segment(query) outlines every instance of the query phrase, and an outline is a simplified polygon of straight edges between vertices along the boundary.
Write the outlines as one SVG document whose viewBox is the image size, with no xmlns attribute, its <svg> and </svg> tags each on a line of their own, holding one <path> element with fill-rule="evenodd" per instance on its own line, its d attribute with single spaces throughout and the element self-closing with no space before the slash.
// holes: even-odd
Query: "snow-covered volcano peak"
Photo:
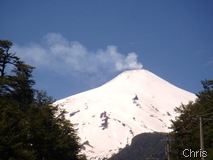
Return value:
<svg viewBox="0 0 213 160">
<path fill-rule="evenodd" d="M 136 80 L 137 79 L 146 78 L 148 74 L 152 74 L 152 73 L 144 69 L 139 69 L 141 70 L 128 70 L 123 72 L 116 77 L 107 83 L 117 80 L 119 81 L 128 80 L 132 78 Z"/>
<path fill-rule="evenodd" d="M 134 136 L 140 133 L 157 131 L 158 132 L 169 132 L 170 120 L 175 117 L 174 108 L 180 105 L 181 103 L 186 104 L 191 100 L 195 100 L 196 96 L 193 94 L 177 87 L 173 85 L 147 70 L 142 69 L 140 70 L 130 70 L 124 72 L 105 84 L 97 88 L 57 101 L 56 104 L 57 104 L 68 111 L 67 118 L 71 120 L 71 122 L 75 124 L 78 129 L 78 133 L 81 139 L 81 142 L 83 146 L 83 152 L 87 155 L 89 159 L 97 159 L 106 157 L 110 157 L 114 153 L 118 152 L 119 148 L 122 148 L 129 144 Z"/>
<path fill-rule="evenodd" d="M 114 90 L 116 90 L 120 87 L 122 87 L 127 86 L 124 88 L 129 88 L 133 89 L 134 87 L 138 88 L 136 90 L 140 89 L 137 87 L 146 87 L 148 88 L 153 85 L 157 83 L 158 83 L 158 85 L 166 84 L 170 84 L 168 82 L 164 80 L 152 73 L 147 70 L 142 69 L 140 70 L 131 70 L 125 71 L 107 83 L 102 86 L 108 86 L 106 87 L 111 89 L 114 88 Z M 111 86 L 112 88 L 110 88 Z"/>
<path fill-rule="evenodd" d="M 107 83 L 100 87 L 103 92 L 111 92 L 109 93 L 116 92 L 120 92 L 128 94 L 136 94 L 139 96 L 141 95 L 142 97 L 146 96 L 148 99 L 148 97 L 152 99 L 156 97 L 156 98 L 160 98 L 161 100 L 165 99 L 168 101 L 172 101 L 175 97 L 175 101 L 178 101 L 177 105 L 179 105 L 179 101 L 183 101 L 184 98 L 188 103 L 188 101 L 193 94 L 177 87 L 168 82 L 149 71 L 144 69 L 139 69 L 141 70 L 131 70 L 125 71 Z"/>
</svg>

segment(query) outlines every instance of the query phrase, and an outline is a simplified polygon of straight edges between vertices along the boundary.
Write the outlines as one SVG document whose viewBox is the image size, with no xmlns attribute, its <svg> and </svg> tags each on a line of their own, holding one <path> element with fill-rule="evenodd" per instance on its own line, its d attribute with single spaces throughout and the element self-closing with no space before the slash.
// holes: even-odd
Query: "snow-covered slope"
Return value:
<svg viewBox="0 0 213 160">
<path fill-rule="evenodd" d="M 88 157 L 88 159 L 101 159 L 105 157 L 109 157 L 113 154 L 118 152 L 120 148 L 124 147 L 131 142 L 131 139 L 136 135 L 143 132 L 151 132 L 155 131 L 160 132 L 169 132 L 170 120 L 175 117 L 174 108 L 180 105 L 181 103 L 186 104 L 191 100 L 195 100 L 196 96 L 191 93 L 176 87 L 152 73 L 143 69 L 141 70 L 136 70 L 126 71 L 116 77 L 112 80 L 100 87 L 57 101 L 56 104 L 63 108 L 68 112 L 67 117 L 72 123 L 76 124 L 76 128 L 78 128 L 78 133 L 81 139 L 81 143 L 83 144 L 83 151 Z"/>
</svg>

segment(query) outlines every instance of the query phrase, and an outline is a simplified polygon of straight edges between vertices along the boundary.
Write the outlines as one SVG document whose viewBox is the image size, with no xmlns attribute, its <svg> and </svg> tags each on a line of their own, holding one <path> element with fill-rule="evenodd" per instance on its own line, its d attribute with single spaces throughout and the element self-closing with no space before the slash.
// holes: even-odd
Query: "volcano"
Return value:
<svg viewBox="0 0 213 160">
<path fill-rule="evenodd" d="M 133 137 L 141 133 L 150 132 L 170 132 L 169 128 L 171 124 L 171 119 L 174 119 L 178 115 L 174 112 L 174 108 L 187 103 L 196 99 L 195 95 L 189 92 L 179 88 L 166 81 L 147 70 L 143 69 L 139 70 L 135 70 L 125 71 L 110 81 L 97 88 L 80 93 L 60 100 L 54 103 L 67 111 L 66 118 L 70 120 L 74 125 L 80 138 L 80 141 L 82 145 L 82 152 L 90 159 L 102 159 L 110 157 L 121 149 L 130 144 Z"/>
</svg>

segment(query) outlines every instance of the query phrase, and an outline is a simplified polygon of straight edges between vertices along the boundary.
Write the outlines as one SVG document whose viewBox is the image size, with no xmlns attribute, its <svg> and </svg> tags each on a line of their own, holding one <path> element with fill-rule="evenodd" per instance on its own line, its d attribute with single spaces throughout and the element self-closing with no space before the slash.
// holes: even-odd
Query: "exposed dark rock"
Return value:
<svg viewBox="0 0 213 160">
<path fill-rule="evenodd" d="M 95 148 L 91 145 L 90 144 L 88 140 L 86 141 L 83 143 L 82 143 L 81 147 L 84 151 L 86 149 L 85 146 L 86 145 L 92 147 L 90 148 Z"/>
<path fill-rule="evenodd" d="M 79 109 L 78 111 L 70 113 L 70 117 L 75 115 L 77 113 L 81 111 Z"/>
<path fill-rule="evenodd" d="M 101 125 L 103 131 L 105 129 L 108 128 L 108 122 L 109 116 L 108 118 L 107 113 L 105 110 L 104 112 L 100 114 L 100 118 L 102 118 L 103 123 Z"/>
<path fill-rule="evenodd" d="M 134 98 L 133 97 L 133 101 L 134 101 L 138 100 L 138 96 L 136 94 Z"/>
<path fill-rule="evenodd" d="M 172 116 L 171 115 L 168 111 L 167 114 L 168 116 Z"/>
</svg>

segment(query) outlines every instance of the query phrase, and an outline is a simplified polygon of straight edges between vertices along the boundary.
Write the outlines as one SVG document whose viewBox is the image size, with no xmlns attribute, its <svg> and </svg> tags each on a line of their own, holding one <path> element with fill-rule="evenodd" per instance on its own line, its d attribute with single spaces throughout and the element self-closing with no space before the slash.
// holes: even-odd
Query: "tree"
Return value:
<svg viewBox="0 0 213 160">
<path fill-rule="evenodd" d="M 18 58 L 19 57 L 16 57 L 14 53 L 9 53 L 9 49 L 11 48 L 12 44 L 12 42 L 5 40 L 0 40 L 0 77 L 4 77 L 5 73 L 6 66 L 9 64 L 13 64 Z"/>
<path fill-rule="evenodd" d="M 35 83 L 33 79 L 31 78 L 34 67 L 31 66 L 26 64 L 18 58 L 15 54 L 16 53 L 10 53 L 9 50 L 12 45 L 13 44 L 9 41 L 5 40 L 0 40 L 0 74 L 1 72 L 0 79 L 0 83 L 1 87 L 0 88 L 1 90 L 0 95 L 4 94 L 4 96 L 9 95 L 10 95 L 11 100 L 15 100 L 20 102 L 20 106 L 22 104 L 29 105 L 33 100 L 34 91 L 32 87 Z M 6 70 L 8 65 L 10 65 L 10 74 L 6 74 Z M 24 102 L 26 103 L 21 103 Z"/>
<path fill-rule="evenodd" d="M 45 91 L 39 91 L 33 88 L 35 82 L 32 77 L 32 72 L 34 68 L 24 62 L 18 57 L 14 53 L 10 53 L 9 50 L 12 45 L 11 41 L 0 40 L 0 156 L 1 154 L 0 160 L 13 160 L 17 159 L 28 160 L 68 160 L 82 160 L 86 159 L 84 155 L 79 155 L 81 147 L 79 143 L 79 139 L 73 126 L 65 117 L 65 111 L 52 104 L 54 101 L 52 97 L 49 97 Z"/>
<path fill-rule="evenodd" d="M 203 121 L 204 141 L 204 149 L 207 153 L 208 159 L 213 159 L 213 121 L 212 116 L 213 118 L 213 80 L 204 80 L 202 82 L 204 90 L 198 93 L 197 96 L 198 97 L 195 102 L 191 102 L 186 105 L 181 105 L 180 107 L 176 108 L 176 112 L 180 114 L 179 115 L 174 122 L 173 120 L 172 122 L 172 126 L 173 132 L 171 133 L 172 141 L 172 155 L 173 159 L 182 159 L 184 158 L 183 153 L 184 149 L 190 149 L 193 151 L 200 151 L 200 138 L 199 121 L 199 117 L 202 117 Z M 192 157 L 190 158 L 193 159 L 198 159 L 194 157 Z"/>
</svg>

